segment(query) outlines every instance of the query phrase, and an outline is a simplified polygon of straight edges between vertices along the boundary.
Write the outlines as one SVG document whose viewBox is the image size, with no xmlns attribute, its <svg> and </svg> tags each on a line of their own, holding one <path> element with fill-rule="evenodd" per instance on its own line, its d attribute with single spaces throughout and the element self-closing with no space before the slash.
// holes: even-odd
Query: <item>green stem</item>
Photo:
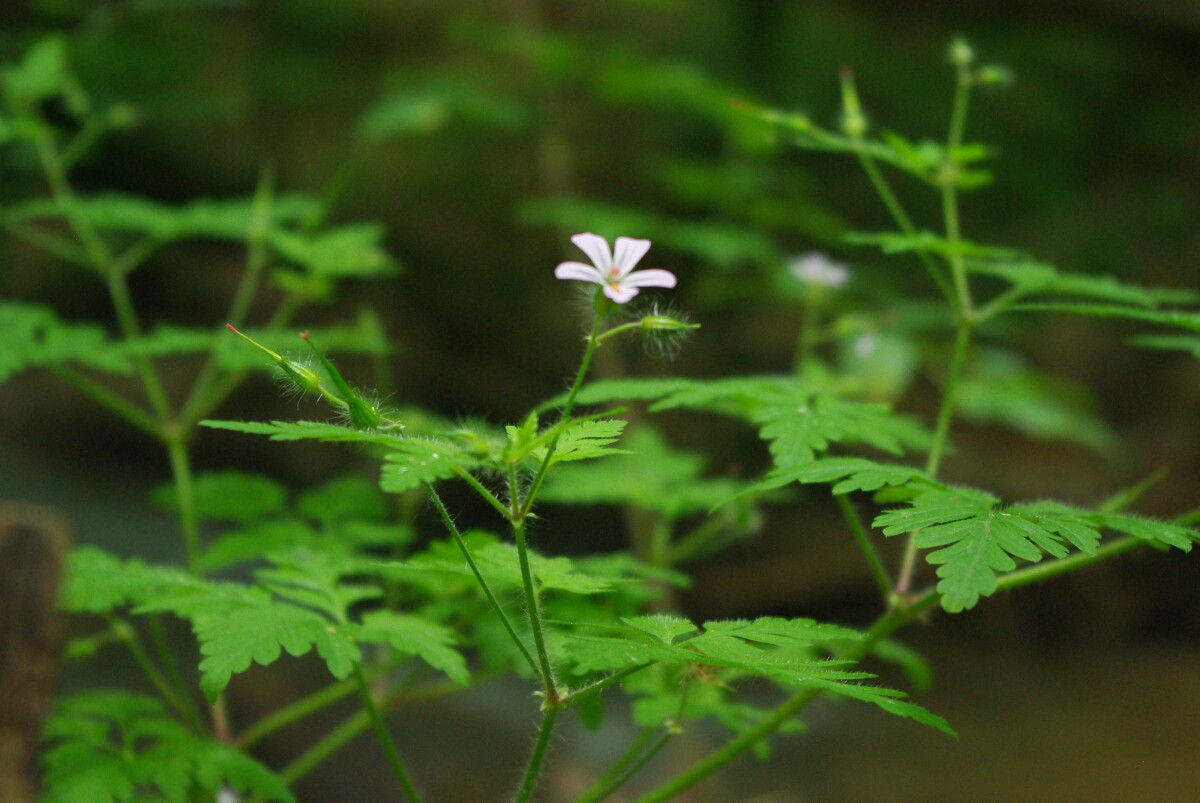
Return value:
<svg viewBox="0 0 1200 803">
<path fill-rule="evenodd" d="M 946 447 L 959 383 L 972 332 L 972 325 L 968 319 L 960 317 L 957 322 L 954 348 L 942 397 L 933 439 L 924 470 L 931 476 L 937 476 L 944 451 Z M 912 533 L 908 537 L 900 571 L 895 588 L 896 593 L 903 595 L 909 593 L 916 568 L 917 558 L 916 534 Z"/>
<path fill-rule="evenodd" d="M 544 708 L 543 720 L 520 787 L 514 799 L 515 803 L 526 803 L 534 791 L 548 747 L 550 739 L 559 711 L 557 705 Z"/>
<path fill-rule="evenodd" d="M 573 705 L 580 700 L 623 680 L 631 675 L 650 667 L 654 663 L 645 663 L 625 668 L 599 680 L 563 695 L 560 700 L 563 706 Z"/>
<path fill-rule="evenodd" d="M 190 704 L 188 698 L 179 695 L 151 659 L 141 643 L 134 628 L 128 623 L 111 616 L 107 619 L 115 636 L 128 648 L 136 663 L 154 687 L 163 698 L 196 733 L 205 733 L 205 727 L 200 715 Z"/>
<path fill-rule="evenodd" d="M 160 438 L 161 434 L 159 423 L 148 413 L 133 403 L 87 376 L 66 365 L 48 366 L 48 370 L 63 381 L 88 397 L 102 407 L 117 415 L 131 425 L 156 439 Z"/>
<path fill-rule="evenodd" d="M 266 235 L 270 225 L 273 196 L 273 178 L 270 170 L 263 170 L 256 190 L 249 228 L 246 235 L 247 243 L 246 265 L 225 316 L 227 322 L 236 326 L 241 326 L 258 291 L 262 276 L 268 263 L 269 254 L 266 245 Z M 219 356 L 228 346 L 231 341 L 227 338 L 217 338 L 210 349 L 184 404 L 180 416 L 181 420 L 189 420 L 194 411 L 204 407 L 210 390 L 220 375 Z"/>
<path fill-rule="evenodd" d="M 454 522 L 432 484 L 424 482 L 423 487 L 436 508 L 443 523 L 454 539 L 489 603 L 513 642 L 529 664 L 535 675 L 539 674 L 538 664 L 516 632 L 513 626 L 474 560 L 457 526 Z"/>
<path fill-rule="evenodd" d="M 626 771 L 640 756 L 656 735 L 660 735 L 660 729 L 656 727 L 644 728 L 640 735 L 602 775 L 576 799 L 575 803 L 598 803 L 608 796 L 623 783 Z"/>
<path fill-rule="evenodd" d="M 885 605 L 889 605 L 892 597 L 892 585 L 880 555 L 871 539 L 867 530 L 849 498 L 848 494 L 834 494 L 835 499 L 854 537 L 868 564 L 873 579 L 881 595 Z"/>
<path fill-rule="evenodd" d="M 1129 551 L 1139 546 L 1144 546 L 1146 542 L 1133 536 L 1125 536 L 1099 547 L 1093 555 L 1078 553 L 1041 564 L 1035 564 L 999 577 L 996 584 L 997 591 L 1015 588 L 1046 580 L 1067 573 L 1083 566 L 1089 565 Z"/>
<path fill-rule="evenodd" d="M 565 420 L 569 417 L 590 365 L 591 360 L 598 345 L 597 333 L 604 317 L 598 313 L 594 316 L 591 330 L 587 338 L 585 352 L 569 393 L 561 412 L 560 420 Z M 554 438 L 548 445 L 546 454 L 517 513 L 517 517 L 523 519 L 531 510 L 557 446 L 558 438 Z"/>
<path fill-rule="evenodd" d="M 76 243 L 65 237 L 60 237 L 48 232 L 44 232 L 35 226 L 26 226 L 16 222 L 7 221 L 2 224 L 10 234 L 40 248 L 65 262 L 89 269 L 94 268 L 86 253 L 78 249 Z"/>
<path fill-rule="evenodd" d="M 184 540 L 189 570 L 194 574 L 199 573 L 200 561 L 199 533 L 195 505 L 195 490 L 193 480 L 190 455 L 181 435 L 174 433 L 165 436 L 165 445 L 168 451 L 179 508 L 179 517 Z"/>
<path fill-rule="evenodd" d="M 463 469 L 455 468 L 455 475 L 468 483 L 484 500 L 501 514 L 506 520 L 510 517 L 511 511 L 488 489 L 479 482 L 470 472 Z"/>
<path fill-rule="evenodd" d="M 235 744 L 239 749 L 247 750 L 272 734 L 315 712 L 320 710 L 345 697 L 356 692 L 358 687 L 356 679 L 348 679 L 327 686 L 265 716 L 243 731 L 235 740 Z"/>
<path fill-rule="evenodd" d="M 278 773 L 281 780 L 291 786 L 321 764 L 371 725 L 371 720 L 365 710 L 359 710 L 350 716 L 294 759 Z M 389 710 L 404 702 L 413 702 L 440 697 L 462 689 L 460 685 L 447 679 L 423 687 L 392 694 L 382 705 L 383 710 Z"/>
<path fill-rule="evenodd" d="M 867 152 L 860 140 L 854 140 L 852 143 L 859 162 L 878 195 L 903 233 L 910 237 L 915 237 L 917 230 L 872 157 Z M 919 249 L 916 254 L 939 289 L 949 302 L 954 300 L 954 291 L 935 262 L 925 250 Z"/>
<path fill-rule="evenodd" d="M 529 560 L 524 521 L 513 523 L 513 531 L 518 553 L 528 617 L 533 635 L 539 666 L 539 674 L 546 696 L 546 705 L 555 706 L 560 702 L 557 688 L 543 634 L 542 619 L 538 597 L 533 581 Z"/>
<path fill-rule="evenodd" d="M 168 642 L 160 614 L 151 614 L 147 616 L 148 628 L 156 651 L 162 663 L 167 678 L 172 684 L 180 698 L 188 701 L 190 707 L 194 710 L 199 722 L 199 710 L 195 708 L 190 696 L 189 687 L 184 681 L 177 661 Z"/>
<path fill-rule="evenodd" d="M 394 773 L 404 792 L 406 799 L 412 803 L 417 803 L 420 798 L 407 773 L 400 758 L 395 744 L 383 720 L 360 665 L 356 663 L 353 670 L 359 694 L 366 712 L 391 765 Z"/>
</svg>

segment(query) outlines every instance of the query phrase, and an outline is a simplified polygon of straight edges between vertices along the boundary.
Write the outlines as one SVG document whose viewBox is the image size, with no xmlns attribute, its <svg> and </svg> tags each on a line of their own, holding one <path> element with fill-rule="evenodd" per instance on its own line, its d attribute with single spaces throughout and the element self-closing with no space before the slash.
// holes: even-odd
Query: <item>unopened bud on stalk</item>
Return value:
<svg viewBox="0 0 1200 803">
<path fill-rule="evenodd" d="M 673 332 L 698 329 L 700 325 L 688 323 L 666 315 L 652 314 L 640 319 L 640 330 L 645 333 L 656 332 Z"/>
<path fill-rule="evenodd" d="M 852 72 L 848 69 L 842 69 L 841 74 L 841 81 L 843 108 L 842 117 L 842 130 L 852 139 L 861 139 L 867 131 L 867 121 L 860 104 Z"/>
<path fill-rule="evenodd" d="M 305 366 L 289 359 L 255 341 L 231 325 L 226 323 L 227 329 L 266 353 L 276 364 L 288 379 L 292 382 L 303 392 L 320 392 L 321 384 L 319 375 Z"/>
<path fill-rule="evenodd" d="M 969 43 L 962 37 L 955 37 L 950 44 L 949 53 L 949 58 L 954 65 L 961 68 L 969 67 L 974 61 L 975 55 L 973 50 Z"/>
<path fill-rule="evenodd" d="M 308 332 L 301 332 L 300 337 L 306 341 L 329 376 L 342 400 L 351 425 L 354 429 L 365 430 L 379 429 L 382 422 L 382 414 L 378 406 L 365 401 L 345 380 L 330 361 L 312 342 Z"/>
</svg>

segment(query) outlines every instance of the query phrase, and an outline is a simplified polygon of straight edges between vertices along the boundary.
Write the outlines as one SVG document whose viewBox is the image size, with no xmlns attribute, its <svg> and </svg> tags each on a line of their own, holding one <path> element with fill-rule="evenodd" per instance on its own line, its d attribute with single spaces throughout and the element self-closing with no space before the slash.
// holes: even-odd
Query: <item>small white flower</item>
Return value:
<svg viewBox="0 0 1200 803">
<path fill-rule="evenodd" d="M 601 285 L 606 296 L 618 304 L 624 304 L 636 296 L 640 287 L 660 287 L 671 288 L 676 285 L 676 277 L 668 271 L 660 269 L 650 269 L 638 271 L 632 270 L 651 247 L 650 240 L 618 237 L 615 242 L 615 255 L 610 251 L 608 243 L 604 238 L 592 233 L 580 233 L 570 238 L 592 261 L 592 265 L 571 261 L 560 263 L 555 270 L 555 275 L 558 279 L 585 281 Z"/>
<path fill-rule="evenodd" d="M 242 803 L 242 797 L 234 790 L 228 786 L 224 786 L 218 791 L 215 799 L 215 803 Z"/>
<path fill-rule="evenodd" d="M 830 259 L 824 254 L 817 252 L 811 252 L 792 258 L 788 265 L 789 270 L 803 283 L 827 287 L 835 289 L 845 286 L 849 280 L 850 274 L 848 268 L 842 263 L 836 262 Z"/>
</svg>

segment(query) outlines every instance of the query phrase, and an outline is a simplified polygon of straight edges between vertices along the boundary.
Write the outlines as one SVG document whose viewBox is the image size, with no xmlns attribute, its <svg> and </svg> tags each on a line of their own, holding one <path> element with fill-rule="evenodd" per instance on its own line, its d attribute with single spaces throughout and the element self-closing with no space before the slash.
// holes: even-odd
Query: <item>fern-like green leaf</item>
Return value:
<svg viewBox="0 0 1200 803">
<path fill-rule="evenodd" d="M 380 431 L 360 430 L 323 422 L 307 421 L 287 422 L 283 421 L 259 422 L 204 420 L 199 424 L 212 428 L 269 436 L 274 441 L 290 441 L 310 439 L 331 442 L 344 442 L 374 444 L 386 446 L 396 449 L 404 449 L 409 441 L 396 434 Z"/>
<path fill-rule="evenodd" d="M 1149 309 L 1164 304 L 1181 304 L 1194 302 L 1199 297 L 1194 291 L 1168 288 L 1149 288 L 1122 283 L 1110 276 L 1097 276 L 1061 272 L 1051 265 L 1030 260 L 1010 261 L 1005 262 L 997 261 L 969 260 L 966 267 L 973 272 L 995 276 L 1008 282 L 1027 295 L 1054 296 L 1113 302 Z"/>
<path fill-rule="evenodd" d="M 463 656 L 451 646 L 455 641 L 454 635 L 446 628 L 421 618 L 385 610 L 377 610 L 364 615 L 357 635 L 360 641 L 389 643 L 398 653 L 417 656 L 430 666 L 443 672 L 451 679 L 460 684 L 469 684 L 470 676 Z"/>
<path fill-rule="evenodd" d="M 15 374 L 34 367 L 63 365 L 70 363 L 110 373 L 127 374 L 133 371 L 133 363 L 108 336 L 102 327 L 89 323 L 67 323 L 48 307 L 29 303 L 5 301 L 0 303 L 0 366 L 0 382 Z"/>
<path fill-rule="evenodd" d="M 40 757 L 45 770 L 45 791 L 39 799 L 48 803 L 121 803 L 150 800 L 184 803 L 202 796 L 211 799 L 224 787 L 260 800 L 290 803 L 295 799 L 282 780 L 245 753 L 213 739 L 195 735 L 168 714 L 156 699 L 122 692 L 99 692 L 62 699 L 48 718 L 43 731 L 51 746 Z"/>
<path fill-rule="evenodd" d="M 1017 568 L 1014 558 L 1034 562 L 1041 560 L 1045 553 L 1059 558 L 1068 554 L 1067 544 L 1087 554 L 1094 553 L 1100 537 L 1097 525 L 1085 512 L 1050 502 L 1001 507 L 999 499 L 987 493 L 963 489 L 946 489 L 924 493 L 911 500 L 909 507 L 882 513 L 874 522 L 887 536 L 913 532 L 917 547 L 935 550 L 926 557 L 929 562 L 937 566 L 942 604 L 947 611 L 956 612 L 973 607 L 981 597 L 995 592 L 997 575 Z"/>
<path fill-rule="evenodd" d="M 398 493 L 420 487 L 422 483 L 451 478 L 460 470 L 465 471 L 475 467 L 478 461 L 455 444 L 448 441 L 413 438 L 393 441 L 392 447 L 396 450 L 388 454 L 381 472 L 380 488 L 391 493 Z"/>
</svg>

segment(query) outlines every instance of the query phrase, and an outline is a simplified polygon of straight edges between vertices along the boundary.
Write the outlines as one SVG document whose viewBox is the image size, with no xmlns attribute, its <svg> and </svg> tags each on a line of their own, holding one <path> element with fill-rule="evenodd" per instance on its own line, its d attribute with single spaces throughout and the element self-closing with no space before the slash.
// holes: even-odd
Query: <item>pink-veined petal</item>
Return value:
<svg viewBox="0 0 1200 803">
<path fill-rule="evenodd" d="M 644 239 L 638 239 L 626 237 L 618 237 L 615 242 L 615 251 L 613 263 L 619 270 L 619 276 L 623 276 L 631 272 L 636 265 L 648 251 L 651 246 L 651 241 Z"/>
<path fill-rule="evenodd" d="M 661 269 L 645 269 L 647 270 L 636 271 L 624 277 L 621 281 L 621 285 L 632 287 L 657 287 L 672 288 L 676 286 L 676 277 L 671 272 Z"/>
<path fill-rule="evenodd" d="M 559 264 L 555 269 L 555 275 L 557 279 L 586 281 L 596 283 L 603 283 L 601 276 L 595 267 L 578 262 L 569 261 Z"/>
<path fill-rule="evenodd" d="M 623 283 L 618 285 L 610 283 L 603 283 L 603 290 L 606 296 L 618 304 L 624 304 L 636 296 L 640 291 L 636 288 Z"/>
<path fill-rule="evenodd" d="M 581 233 L 571 237 L 572 242 L 584 252 L 593 262 L 598 270 L 606 273 L 612 265 L 612 258 L 608 243 L 604 238 L 592 233 Z"/>
</svg>

